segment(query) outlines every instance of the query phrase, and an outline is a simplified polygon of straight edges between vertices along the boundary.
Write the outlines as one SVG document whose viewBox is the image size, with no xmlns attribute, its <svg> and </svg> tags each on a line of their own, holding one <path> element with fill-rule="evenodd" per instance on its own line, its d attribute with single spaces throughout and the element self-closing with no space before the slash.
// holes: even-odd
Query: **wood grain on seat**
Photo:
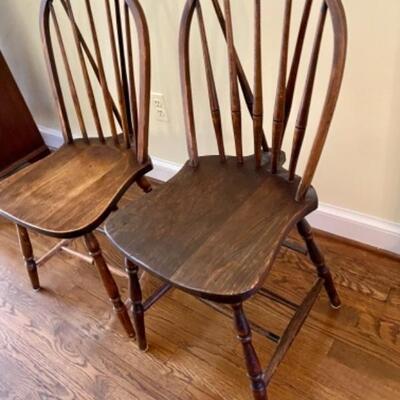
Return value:
<svg viewBox="0 0 400 400">
<path fill-rule="evenodd" d="M 87 144 L 82 140 L 77 140 L 71 144 L 63 146 L 60 150 L 3 181 L 0 185 L 0 214 L 23 226 L 51 236 L 65 238 L 79 236 L 89 232 L 100 223 L 114 207 L 126 189 L 139 177 L 151 169 L 151 162 L 140 165 L 131 149 L 119 148 L 114 146 L 101 144 L 98 139 L 91 139 L 91 144 Z"/>
<path fill-rule="evenodd" d="M 145 197 L 134 202 L 107 220 L 106 229 L 113 242 L 133 261 L 147 270 L 183 289 L 209 299 L 234 302 L 249 296 L 258 288 L 269 269 L 283 239 L 296 222 L 317 207 L 317 197 L 312 189 L 303 203 L 295 202 L 294 197 L 299 181 L 289 183 L 281 174 L 273 175 L 265 169 L 254 170 L 254 161 L 247 160 L 243 165 L 238 165 L 234 157 L 229 157 L 226 163 L 221 163 L 219 156 L 202 157 L 198 167 L 194 169 L 187 164 L 174 178 Z"/>
</svg>

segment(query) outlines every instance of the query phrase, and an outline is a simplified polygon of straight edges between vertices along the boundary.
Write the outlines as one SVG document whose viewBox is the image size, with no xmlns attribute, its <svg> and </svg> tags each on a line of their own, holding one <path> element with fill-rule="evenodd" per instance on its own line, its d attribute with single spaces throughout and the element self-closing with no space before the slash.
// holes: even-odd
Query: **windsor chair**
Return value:
<svg viewBox="0 0 400 400">
<path fill-rule="evenodd" d="M 305 217 L 318 207 L 318 197 L 311 183 L 323 149 L 338 97 L 345 64 L 347 35 L 345 14 L 340 0 L 322 0 L 307 76 L 294 130 L 292 150 L 288 170 L 282 166 L 282 142 L 292 108 L 297 78 L 312 7 L 312 0 L 305 0 L 289 72 L 289 34 L 291 26 L 292 0 L 285 0 L 277 87 L 272 127 L 272 144 L 269 148 L 263 129 L 262 51 L 261 32 L 262 0 L 254 0 L 254 89 L 250 86 L 236 50 L 230 0 L 223 0 L 223 8 L 218 0 L 211 1 L 227 44 L 232 122 L 236 156 L 225 155 L 220 109 L 202 5 L 211 3 L 198 0 L 186 0 L 180 31 L 180 67 L 189 159 L 180 172 L 166 184 L 114 214 L 106 223 L 106 232 L 115 245 L 125 254 L 127 270 L 130 276 L 130 295 L 132 299 L 132 310 L 140 350 L 147 350 L 144 319 L 144 312 L 159 298 L 171 288 L 177 288 L 212 303 L 224 303 L 230 306 L 238 336 L 242 344 L 248 373 L 255 400 L 267 399 L 267 388 L 276 369 L 304 323 L 322 288 L 326 289 L 331 305 L 337 309 L 341 304 L 330 272 L 313 238 L 311 228 Z M 252 343 L 251 329 L 242 304 L 254 295 L 260 293 L 278 252 L 290 230 L 296 226 L 304 241 L 318 277 L 302 303 L 297 305 L 273 293 L 265 293 L 272 299 L 296 311 L 282 337 L 271 334 L 266 336 L 279 343 L 267 368 L 263 369 Z M 215 130 L 218 155 L 198 156 L 189 52 L 190 35 L 195 14 L 199 28 L 213 125 Z M 331 18 L 334 38 L 333 60 L 327 92 L 314 142 L 302 177 L 296 175 L 296 168 L 306 130 L 324 27 L 328 14 Z M 243 157 L 241 111 L 239 84 L 253 120 L 254 155 Z M 139 267 L 166 282 L 159 293 L 143 302 L 138 274 Z"/>
<path fill-rule="evenodd" d="M 64 0 L 42 0 L 40 14 L 41 29 L 44 51 L 63 132 L 64 145 L 48 157 L 0 182 L 0 214 L 16 224 L 22 252 L 33 288 L 39 290 L 38 263 L 34 257 L 28 229 L 52 237 L 63 239 L 83 237 L 88 251 L 98 270 L 114 309 L 127 334 L 131 337 L 135 336 L 134 328 L 115 281 L 104 259 L 94 231 L 117 206 L 119 200 L 130 185 L 135 182 L 146 192 L 151 188 L 143 175 L 153 167 L 148 156 L 148 136 L 150 81 L 150 53 L 149 36 L 144 14 L 138 0 L 105 0 L 100 4 L 96 1 L 95 14 L 90 0 L 78 1 Z M 136 26 L 139 51 L 137 59 L 140 67 L 139 98 L 137 102 L 131 26 L 133 20 Z M 80 130 L 80 138 L 73 138 L 71 123 L 72 114 L 66 105 L 69 92 Z M 78 5 L 82 7 L 83 22 L 91 37 L 91 42 L 84 37 L 75 13 Z M 108 38 L 100 38 L 98 28 L 101 11 L 105 22 Z M 114 72 L 114 85 L 119 98 L 115 102 L 112 84 L 106 75 L 107 67 Z M 84 113 L 83 100 L 90 104 L 92 119 Z M 76 47 L 67 48 L 65 38 L 70 34 Z M 110 66 L 106 64 L 104 53 L 111 54 Z M 77 80 L 82 72 L 84 85 L 78 86 Z M 90 133 L 90 123 L 94 124 L 95 138 Z M 62 81 L 60 73 L 62 64 L 66 79 Z M 103 116 L 100 107 L 103 103 L 107 119 Z M 57 58 L 54 43 L 58 43 L 59 57 Z M 62 241 L 55 248 L 59 248 L 66 242 Z M 95 99 L 102 95 L 102 103 Z M 108 129 L 103 121 L 108 121 Z M 82 86 L 82 94 L 78 89 Z"/>
</svg>

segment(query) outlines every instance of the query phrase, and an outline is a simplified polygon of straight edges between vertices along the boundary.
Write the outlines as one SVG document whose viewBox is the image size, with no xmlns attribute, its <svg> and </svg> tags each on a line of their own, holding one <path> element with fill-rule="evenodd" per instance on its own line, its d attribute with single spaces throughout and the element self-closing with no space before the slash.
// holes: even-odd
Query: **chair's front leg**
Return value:
<svg viewBox="0 0 400 400">
<path fill-rule="evenodd" d="M 267 394 L 266 385 L 262 368 L 252 342 L 252 338 L 251 329 L 244 312 L 242 303 L 239 303 L 232 306 L 234 314 L 235 327 L 238 333 L 238 337 L 242 344 L 247 369 L 250 380 L 254 398 L 256 400 L 267 400 Z"/>
<path fill-rule="evenodd" d="M 21 226 L 17 225 L 17 230 L 21 251 L 23 255 L 28 273 L 32 284 L 33 289 L 36 291 L 40 291 L 40 285 L 36 263 L 34 259 L 33 251 L 32 246 L 29 235 L 27 229 Z"/>
<path fill-rule="evenodd" d="M 310 258 L 312 262 L 316 268 L 318 272 L 319 277 L 324 278 L 324 285 L 332 306 L 332 307 L 336 308 L 340 308 L 341 304 L 341 301 L 338 294 L 330 271 L 325 262 L 324 257 L 317 245 L 313 237 L 312 229 L 309 223 L 304 219 L 297 224 L 298 230 L 304 241 L 306 245 L 309 252 Z"/>
<path fill-rule="evenodd" d="M 130 297 L 132 304 L 132 311 L 135 327 L 137 338 L 138 347 L 142 351 L 147 351 L 148 347 L 145 329 L 144 314 L 144 309 L 142 301 L 142 293 L 138 275 L 138 267 L 128 259 L 126 259 L 126 270 L 129 276 Z"/>
<path fill-rule="evenodd" d="M 118 288 L 102 254 L 98 241 L 93 233 L 90 233 L 85 235 L 84 239 L 89 253 L 93 258 L 111 302 L 113 303 L 114 309 L 121 323 L 129 337 L 135 337 L 135 332 L 127 310 L 125 304 L 122 302 Z"/>
</svg>

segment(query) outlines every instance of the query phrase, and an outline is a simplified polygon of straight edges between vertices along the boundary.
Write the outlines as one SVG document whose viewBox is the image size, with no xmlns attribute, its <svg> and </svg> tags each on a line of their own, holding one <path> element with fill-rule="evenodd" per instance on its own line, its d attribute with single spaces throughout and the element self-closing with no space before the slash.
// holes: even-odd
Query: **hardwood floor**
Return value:
<svg viewBox="0 0 400 400">
<path fill-rule="evenodd" d="M 0 221 L 0 399 L 92 399 L 189 400 L 247 399 L 251 397 L 239 343 L 235 336 L 230 319 L 201 302 L 179 291 L 172 291 L 147 312 L 147 325 L 150 351 L 142 354 L 125 336 L 113 315 L 103 288 L 93 266 L 63 253 L 53 258 L 39 271 L 44 290 L 38 293 L 32 291 L 20 254 L 14 227 L 6 221 Z M 322 294 L 291 350 L 276 374 L 270 387 L 270 398 L 282 400 L 351 400 L 356 399 L 396 400 L 400 394 L 400 265 L 398 261 L 327 238 L 317 238 L 336 279 L 344 305 L 339 312 L 329 307 L 326 295 Z M 266 286 L 298 303 L 315 278 L 314 270 L 306 258 L 287 249 L 282 249 Z M 287 323 L 290 312 L 259 295 L 245 306 L 252 321 L 280 334 Z M 254 340 L 265 365 L 275 346 L 258 333 L 254 333 Z M 32 238 L 37 257 L 51 247 L 53 240 L 33 234 Z M 115 265 L 121 262 L 121 257 L 102 239 L 107 257 Z M 117 278 L 125 298 L 127 285 L 123 278 Z M 124 201 L 140 194 L 136 189 L 129 192 Z"/>
</svg>

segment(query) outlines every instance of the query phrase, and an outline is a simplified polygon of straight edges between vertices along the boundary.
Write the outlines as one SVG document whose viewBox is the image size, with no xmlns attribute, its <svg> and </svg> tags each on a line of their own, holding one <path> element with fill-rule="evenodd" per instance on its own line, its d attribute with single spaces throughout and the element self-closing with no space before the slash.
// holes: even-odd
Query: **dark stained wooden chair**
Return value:
<svg viewBox="0 0 400 400">
<path fill-rule="evenodd" d="M 254 88 L 252 92 L 240 62 L 235 46 L 230 0 L 223 0 L 223 9 L 218 0 L 212 2 L 227 43 L 229 66 L 231 109 L 236 152 L 236 157 L 225 155 L 221 124 L 221 115 L 201 5 L 210 3 L 197 0 L 187 0 L 181 24 L 180 37 L 180 59 L 182 87 L 188 146 L 190 159 L 176 176 L 144 198 L 139 199 L 110 217 L 106 225 L 106 232 L 113 242 L 126 256 L 127 269 L 129 273 L 133 315 L 140 349 L 145 350 L 147 346 L 143 313 L 172 286 L 208 301 L 231 305 L 237 333 L 243 347 L 246 364 L 255 400 L 267 399 L 267 387 L 275 371 L 306 319 L 322 288 L 325 287 L 332 306 L 338 309 L 340 302 L 330 272 L 313 238 L 311 228 L 304 218 L 318 206 L 317 194 L 311 184 L 325 142 L 340 90 L 346 57 L 347 35 L 345 14 L 340 0 L 323 0 L 317 25 L 305 85 L 294 131 L 292 151 L 288 169 L 284 169 L 280 154 L 284 135 L 291 110 L 301 56 L 313 0 L 301 0 L 304 5 L 290 70 L 288 56 L 292 0 L 285 1 L 279 71 L 272 130 L 272 144 L 270 148 L 263 133 L 262 50 L 261 39 L 261 0 L 254 0 Z M 295 310 L 295 314 L 281 338 L 274 335 L 268 335 L 279 344 L 267 368 L 262 368 L 252 342 L 250 326 L 243 309 L 243 302 L 261 291 L 276 256 L 290 230 L 297 226 L 319 276 L 300 306 L 270 293 L 270 297 Z M 190 32 L 195 13 L 199 24 L 212 115 L 219 155 L 198 156 L 189 55 Z M 302 177 L 296 175 L 296 167 L 306 130 L 324 27 L 328 15 L 332 21 L 334 44 L 332 69 L 319 123 L 312 148 Z M 239 84 L 253 119 L 254 155 L 243 157 L 241 114 Z M 166 282 L 160 291 L 143 302 L 138 277 L 139 267 Z"/>
<path fill-rule="evenodd" d="M 44 49 L 65 143 L 57 152 L 1 182 L 0 187 L 0 214 L 16 223 L 22 251 L 33 288 L 39 291 L 40 285 L 28 229 L 56 238 L 69 239 L 83 236 L 88 250 L 96 265 L 115 310 L 125 330 L 130 337 L 136 336 L 125 306 L 120 297 L 118 288 L 102 255 L 98 241 L 93 232 L 117 206 L 119 200 L 129 186 L 135 182 L 147 192 L 150 188 L 143 175 L 153 167 L 147 153 L 148 137 L 150 82 L 150 50 L 148 29 L 143 11 L 138 0 L 112 0 L 96 1 L 96 13 L 92 12 L 93 0 L 83 0 L 79 2 L 87 13 L 84 22 L 92 40 L 85 40 L 73 10 L 78 2 L 69 0 L 41 0 L 41 27 Z M 137 63 L 140 67 L 139 98 L 137 105 L 131 25 L 133 20 L 136 26 L 139 48 Z M 80 138 L 73 138 L 71 126 L 72 113 L 68 112 L 66 96 L 69 92 L 80 130 Z M 108 38 L 99 39 L 95 17 L 102 11 L 108 26 Z M 80 94 L 76 83 L 78 71 L 82 72 L 84 88 Z M 68 33 L 74 38 L 75 48 L 66 48 L 65 38 Z M 111 53 L 110 69 L 114 71 L 112 80 L 106 77 L 106 61 L 110 60 Z M 89 102 L 92 115 L 84 115 L 82 100 Z M 114 100 L 113 87 L 115 86 L 119 101 Z M 60 73 L 61 68 L 65 73 L 66 79 L 62 81 Z M 100 103 L 105 111 L 106 118 L 101 116 Z M 76 60 L 76 70 L 71 60 Z M 56 58 L 56 46 L 60 56 Z M 98 102 L 99 92 L 102 99 Z M 70 55 L 74 52 L 75 58 Z"/>
</svg>

